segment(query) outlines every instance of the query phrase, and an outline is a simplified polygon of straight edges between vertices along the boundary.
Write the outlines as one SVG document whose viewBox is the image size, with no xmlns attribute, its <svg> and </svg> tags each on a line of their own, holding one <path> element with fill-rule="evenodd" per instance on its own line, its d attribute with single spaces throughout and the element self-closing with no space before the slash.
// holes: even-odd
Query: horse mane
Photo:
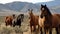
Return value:
<svg viewBox="0 0 60 34">
<path fill-rule="evenodd" d="M 52 16 L 52 14 L 47 6 L 45 6 L 46 11 L 47 10 L 48 15 L 45 17 L 50 20 L 50 19 Z"/>
<path fill-rule="evenodd" d="M 47 11 L 49 14 L 50 15 L 52 15 L 48 7 L 47 6 L 45 7 Z"/>
</svg>

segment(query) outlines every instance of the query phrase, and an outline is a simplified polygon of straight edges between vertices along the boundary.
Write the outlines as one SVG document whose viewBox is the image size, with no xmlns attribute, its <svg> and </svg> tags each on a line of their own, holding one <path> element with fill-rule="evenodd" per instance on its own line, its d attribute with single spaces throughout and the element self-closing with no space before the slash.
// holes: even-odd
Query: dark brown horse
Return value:
<svg viewBox="0 0 60 34">
<path fill-rule="evenodd" d="M 20 27 L 22 22 L 24 21 L 22 21 L 24 18 L 24 14 L 20 14 L 11 22 L 13 23 L 13 27 L 18 26 Z"/>
<path fill-rule="evenodd" d="M 15 17 L 14 13 L 12 16 L 6 16 L 5 19 L 6 27 L 8 25 L 12 26 L 12 21 Z"/>
<path fill-rule="evenodd" d="M 19 16 L 21 16 L 21 20 L 23 23 L 24 15 L 24 14 L 20 14 Z"/>
<path fill-rule="evenodd" d="M 32 31 L 32 25 L 34 29 L 33 31 L 37 30 L 36 29 L 36 25 L 38 25 L 38 30 L 39 28 L 39 24 L 38 19 L 39 21 L 39 16 L 35 15 L 34 15 L 32 11 L 34 10 L 32 9 L 33 10 L 28 9 L 30 18 L 30 23 L 31 33 Z"/>
<path fill-rule="evenodd" d="M 52 14 L 49 9 L 46 5 L 41 5 L 41 17 L 40 15 L 41 18 L 45 17 L 44 25 L 44 29 L 45 33 L 46 34 L 46 33 L 49 29 L 49 34 L 52 34 L 52 28 L 56 28 L 56 30 L 57 34 L 59 34 L 58 29 L 60 25 L 60 14 Z"/>
</svg>

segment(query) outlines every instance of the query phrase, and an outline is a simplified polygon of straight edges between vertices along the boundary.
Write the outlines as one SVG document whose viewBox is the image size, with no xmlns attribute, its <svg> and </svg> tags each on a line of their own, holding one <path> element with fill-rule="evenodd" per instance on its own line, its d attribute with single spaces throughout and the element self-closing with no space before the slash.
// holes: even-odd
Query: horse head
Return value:
<svg viewBox="0 0 60 34">
<path fill-rule="evenodd" d="M 41 3 L 41 10 L 40 8 L 41 12 L 41 17 L 40 15 L 41 18 L 46 17 L 52 15 L 50 11 L 46 5 L 47 4 L 43 5 Z"/>
<path fill-rule="evenodd" d="M 28 11 L 29 17 L 30 19 L 33 15 L 33 11 L 32 13 L 33 9 L 28 9 L 29 13 Z"/>
<path fill-rule="evenodd" d="M 30 15 L 31 14 L 32 14 L 33 9 L 28 9 Z"/>
<path fill-rule="evenodd" d="M 15 17 L 15 14 L 12 15 L 15 20 L 16 15 Z"/>
</svg>

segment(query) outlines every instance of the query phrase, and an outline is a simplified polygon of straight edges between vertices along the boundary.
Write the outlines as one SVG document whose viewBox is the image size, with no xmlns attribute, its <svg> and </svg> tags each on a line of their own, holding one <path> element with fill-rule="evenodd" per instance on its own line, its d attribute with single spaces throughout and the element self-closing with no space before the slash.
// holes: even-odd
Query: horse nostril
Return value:
<svg viewBox="0 0 60 34">
<path fill-rule="evenodd" d="M 43 18 L 43 16 L 39 16 L 42 18 Z"/>
</svg>

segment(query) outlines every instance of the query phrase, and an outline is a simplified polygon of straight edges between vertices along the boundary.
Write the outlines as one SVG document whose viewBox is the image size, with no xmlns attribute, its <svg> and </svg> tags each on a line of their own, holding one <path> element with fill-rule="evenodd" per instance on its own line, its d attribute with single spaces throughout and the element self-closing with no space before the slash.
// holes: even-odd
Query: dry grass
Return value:
<svg viewBox="0 0 60 34">
<path fill-rule="evenodd" d="M 20 25 L 22 25 L 19 29 L 19 26 L 14 27 L 8 26 L 6 28 L 4 21 L 4 17 L 2 15 L 0 18 L 0 34 L 31 34 L 29 27 L 29 21 L 28 16 L 25 16 L 24 18 L 24 22 L 22 22 L 22 24 Z M 56 32 L 54 28 L 53 30 L 53 34 L 56 34 Z"/>
<path fill-rule="evenodd" d="M 21 25 L 23 25 L 19 28 L 19 26 L 16 26 L 16 27 L 6 26 L 4 22 L 4 17 L 3 16 L 0 17 L 0 34 L 23 34 L 23 32 L 25 32 L 28 31 L 28 26 L 27 25 L 29 24 L 27 22 L 28 22 L 26 18 L 28 17 L 26 17 L 24 19 L 26 19 L 26 20 L 24 20 L 24 22 L 23 21 Z M 27 22 L 26 21 L 27 21 Z M 27 23 L 27 24 L 26 24 Z"/>
</svg>

